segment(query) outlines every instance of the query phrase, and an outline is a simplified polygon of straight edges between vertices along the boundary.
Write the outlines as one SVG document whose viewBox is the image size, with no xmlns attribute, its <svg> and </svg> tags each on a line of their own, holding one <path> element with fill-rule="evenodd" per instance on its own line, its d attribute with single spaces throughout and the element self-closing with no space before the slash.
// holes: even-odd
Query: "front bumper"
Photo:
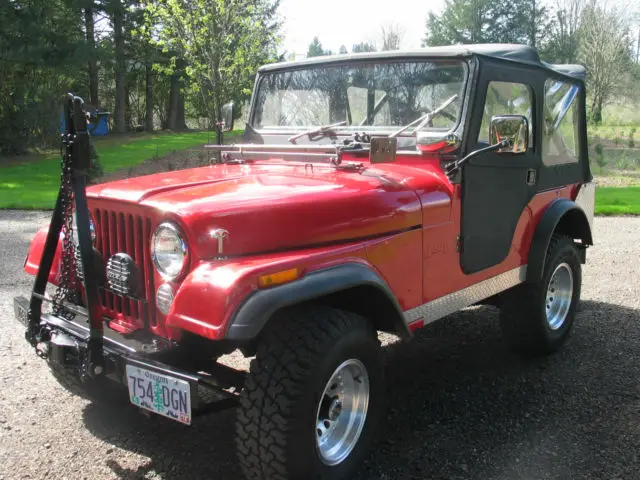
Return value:
<svg viewBox="0 0 640 480">
<path fill-rule="evenodd" d="M 129 335 L 124 335 L 105 327 L 103 340 L 104 370 L 102 377 L 123 386 L 127 387 L 126 365 L 135 366 L 188 382 L 191 392 L 193 415 L 213 412 L 235 406 L 237 402 L 237 394 L 243 386 L 245 373 L 222 365 L 213 360 L 207 361 L 197 360 L 187 352 L 182 351 L 178 345 L 146 332 L 140 332 Z M 63 369 L 67 375 L 72 375 L 81 383 L 84 378 L 82 374 L 82 359 L 89 341 L 89 320 L 85 310 L 80 307 L 74 307 L 75 318 L 69 320 L 50 314 L 42 314 L 40 325 L 43 340 L 36 345 L 36 352 L 55 369 Z M 28 322 L 29 299 L 19 296 L 14 298 L 14 310 L 15 318 L 26 327 Z"/>
</svg>

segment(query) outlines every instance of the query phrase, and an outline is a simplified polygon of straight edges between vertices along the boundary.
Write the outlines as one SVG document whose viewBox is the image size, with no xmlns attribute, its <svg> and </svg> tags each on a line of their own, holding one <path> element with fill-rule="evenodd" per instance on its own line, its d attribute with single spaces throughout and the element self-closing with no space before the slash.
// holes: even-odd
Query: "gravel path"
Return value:
<svg viewBox="0 0 640 480">
<path fill-rule="evenodd" d="M 590 251 L 584 273 L 583 302 L 574 333 L 566 348 L 553 357 L 524 363 L 506 352 L 500 340 L 496 311 L 488 306 L 469 309 L 423 329 L 412 342 L 400 346 L 388 343 L 385 349 L 388 356 L 387 374 L 390 380 L 391 409 L 375 449 L 357 479 L 558 479 L 573 478 L 618 479 L 639 478 L 640 462 L 640 218 L 597 218 L 595 225 L 597 246 Z M 238 478 L 232 442 L 233 411 L 202 418 L 194 426 L 186 427 L 156 417 L 146 418 L 132 406 L 96 406 L 63 391 L 23 339 L 23 329 L 13 319 L 12 297 L 29 291 L 32 280 L 20 271 L 28 244 L 36 229 L 47 222 L 48 214 L 0 211 L 0 238 L 3 246 L 0 264 L 0 479 L 29 478 L 79 479 L 202 478 L 225 480 Z"/>
</svg>

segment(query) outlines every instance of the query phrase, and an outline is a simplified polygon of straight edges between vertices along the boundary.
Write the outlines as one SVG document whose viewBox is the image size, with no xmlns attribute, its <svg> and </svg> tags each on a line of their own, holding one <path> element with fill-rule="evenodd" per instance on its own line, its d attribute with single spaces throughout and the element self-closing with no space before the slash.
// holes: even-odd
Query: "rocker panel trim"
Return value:
<svg viewBox="0 0 640 480">
<path fill-rule="evenodd" d="M 499 293 L 500 293 L 524 282 L 526 278 L 527 266 L 524 265 L 475 284 L 463 289 L 433 300 L 413 309 L 404 312 L 406 324 L 410 324 L 421 319 L 426 324 L 437 320 Z"/>
</svg>

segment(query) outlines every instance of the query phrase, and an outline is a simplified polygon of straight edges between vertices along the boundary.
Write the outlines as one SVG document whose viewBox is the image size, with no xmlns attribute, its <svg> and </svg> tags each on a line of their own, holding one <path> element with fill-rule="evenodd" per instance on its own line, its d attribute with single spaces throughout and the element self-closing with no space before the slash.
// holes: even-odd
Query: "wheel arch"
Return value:
<svg viewBox="0 0 640 480">
<path fill-rule="evenodd" d="M 410 337 L 411 333 L 406 324 L 402 310 L 387 283 L 373 269 L 358 263 L 348 263 L 310 273 L 301 279 L 291 283 L 255 292 L 243 302 L 230 319 L 225 338 L 233 341 L 246 342 L 256 339 L 270 322 L 283 310 L 303 305 L 319 304 L 357 313 L 371 320 L 376 329 L 396 334 L 405 339 Z"/>
<path fill-rule="evenodd" d="M 537 226 L 532 239 L 528 260 L 527 275 L 526 281 L 531 282 L 538 281 L 542 276 L 545 267 L 546 253 L 549 247 L 552 237 L 555 233 L 566 235 L 574 239 L 579 239 L 581 248 L 581 262 L 585 264 L 586 258 L 585 251 L 587 247 L 593 244 L 591 227 L 587 216 L 583 209 L 576 203 L 567 199 L 558 199 L 553 202 L 544 212 Z"/>
</svg>

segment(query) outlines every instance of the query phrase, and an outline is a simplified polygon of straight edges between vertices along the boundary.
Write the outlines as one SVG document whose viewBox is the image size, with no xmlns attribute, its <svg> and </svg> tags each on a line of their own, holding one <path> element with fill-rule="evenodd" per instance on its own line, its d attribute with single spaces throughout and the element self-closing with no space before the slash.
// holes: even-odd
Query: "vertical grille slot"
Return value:
<svg viewBox="0 0 640 480">
<path fill-rule="evenodd" d="M 145 249 L 144 245 L 146 245 L 148 241 L 144 235 L 142 225 L 142 220 L 140 216 L 136 216 L 132 218 L 134 234 L 133 236 L 135 243 L 134 250 L 135 254 L 134 258 L 142 273 L 143 278 L 147 277 L 145 270 Z M 149 327 L 149 317 L 148 310 L 143 302 L 138 302 L 138 310 L 145 323 L 145 327 Z M 148 299 L 150 298 L 146 290 L 146 281 L 145 283 L 145 294 Z"/>
<path fill-rule="evenodd" d="M 102 235 L 101 230 L 97 230 L 96 243 L 96 247 L 99 252 L 104 252 L 103 245 L 104 244 Z M 98 209 L 94 211 L 94 219 L 97 225 L 102 225 L 102 220 L 101 211 Z M 106 292 L 100 288 L 100 292 L 99 290 L 102 305 L 105 306 L 106 304 Z"/>
<path fill-rule="evenodd" d="M 117 214 L 117 222 L 118 226 L 117 228 L 118 236 L 117 234 L 118 251 L 130 253 L 130 250 L 127 250 L 126 245 L 126 241 L 127 233 L 125 225 L 124 215 L 124 213 Z M 120 297 L 121 307 L 121 312 L 127 316 L 131 316 L 129 305 L 129 300 L 124 297 Z"/>
<path fill-rule="evenodd" d="M 114 252 L 112 251 L 111 244 L 110 219 L 110 213 L 104 209 L 103 214 L 104 236 L 103 234 L 104 242 L 104 249 L 103 254 L 106 261 Z M 115 311 L 115 300 L 113 294 L 107 291 L 106 296 L 106 302 L 105 306 L 111 310 Z"/>
<path fill-rule="evenodd" d="M 152 302 L 154 295 L 153 268 L 150 256 L 149 247 L 149 240 L 151 237 L 151 223 L 149 219 L 143 220 L 143 237 L 145 240 L 144 247 L 145 253 L 144 257 L 143 276 L 146 280 L 145 285 L 147 300 L 148 316 L 151 325 L 155 327 L 157 325 L 156 320 L 155 309 Z"/>
<path fill-rule="evenodd" d="M 126 251 L 130 253 L 131 257 L 136 261 L 136 254 L 133 241 L 133 216 L 129 215 L 125 218 L 126 226 Z M 136 318 L 139 318 L 139 315 L 137 307 L 137 302 L 131 299 L 127 299 L 130 315 Z"/>
<path fill-rule="evenodd" d="M 123 318 L 128 323 L 140 327 L 156 326 L 154 309 L 149 307 L 154 305 L 153 292 L 153 272 L 148 243 L 151 232 L 151 220 L 141 216 L 101 209 L 95 209 L 93 214 L 98 232 L 96 247 L 102 254 L 106 264 L 109 258 L 116 253 L 122 252 L 131 256 L 139 269 L 144 287 L 144 296 L 146 301 L 137 301 L 104 291 L 101 292 L 102 304 L 106 310 L 105 315 L 115 318 Z"/>
</svg>

